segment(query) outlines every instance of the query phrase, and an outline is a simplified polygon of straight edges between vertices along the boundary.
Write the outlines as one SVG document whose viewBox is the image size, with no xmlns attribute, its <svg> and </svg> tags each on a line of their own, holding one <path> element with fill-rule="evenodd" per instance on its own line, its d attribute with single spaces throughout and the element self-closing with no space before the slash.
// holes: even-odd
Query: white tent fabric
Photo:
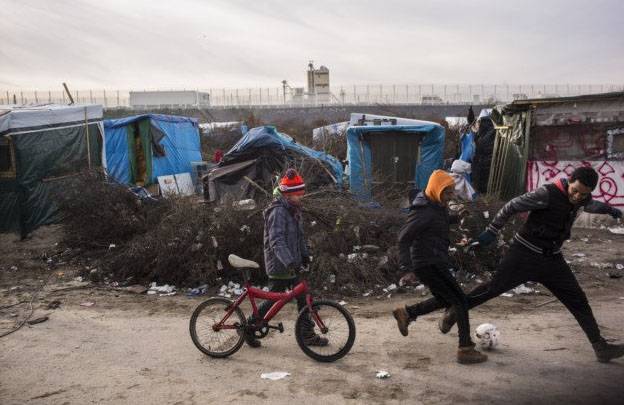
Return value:
<svg viewBox="0 0 624 405">
<path fill-rule="evenodd" d="M 11 130 L 12 134 L 21 129 L 26 130 L 29 128 L 45 126 L 55 126 L 63 124 L 85 122 L 85 109 L 87 120 L 91 121 L 96 120 L 102 120 L 103 114 L 103 109 L 101 105 L 73 105 L 69 106 L 65 105 L 49 104 L 50 105 L 30 106 L 0 105 L 0 134 Z"/>
</svg>

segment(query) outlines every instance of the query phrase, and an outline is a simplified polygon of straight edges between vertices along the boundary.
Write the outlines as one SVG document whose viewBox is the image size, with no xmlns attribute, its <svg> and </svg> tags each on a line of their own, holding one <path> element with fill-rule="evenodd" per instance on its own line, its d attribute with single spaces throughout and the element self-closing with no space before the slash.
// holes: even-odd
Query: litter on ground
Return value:
<svg viewBox="0 0 624 405">
<path fill-rule="evenodd" d="M 286 378 L 286 377 L 292 375 L 290 374 L 291 373 L 278 371 L 278 372 L 261 373 L 261 379 L 272 380 L 272 381 L 279 380 Z"/>
</svg>

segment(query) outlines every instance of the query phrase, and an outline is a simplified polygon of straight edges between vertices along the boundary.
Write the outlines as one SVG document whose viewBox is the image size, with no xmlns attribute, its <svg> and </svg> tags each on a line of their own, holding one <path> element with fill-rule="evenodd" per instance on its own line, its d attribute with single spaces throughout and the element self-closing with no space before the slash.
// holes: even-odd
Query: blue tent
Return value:
<svg viewBox="0 0 624 405">
<path fill-rule="evenodd" d="M 443 127 L 434 123 L 425 123 L 410 125 L 384 125 L 362 126 L 352 126 L 347 129 L 347 153 L 350 169 L 350 191 L 361 200 L 369 202 L 372 198 L 372 182 L 373 178 L 372 155 L 372 149 L 369 140 L 371 136 L 384 136 L 384 133 L 401 133 L 407 136 L 417 136 L 422 137 L 420 144 L 420 161 L 415 165 L 414 181 L 417 188 L 424 189 L 432 172 L 442 167 L 443 159 L 445 132 Z M 413 157 L 418 160 L 418 155 Z"/>
<path fill-rule="evenodd" d="M 191 162 L 202 160 L 198 125 L 197 119 L 185 117 L 151 114 L 145 114 L 118 119 L 104 120 L 104 128 L 105 166 L 109 175 L 119 182 L 125 184 L 149 185 L 157 182 L 157 177 L 161 176 L 187 172 L 192 174 Z"/>
<path fill-rule="evenodd" d="M 299 155 L 306 156 L 320 161 L 331 173 L 338 186 L 342 185 L 343 168 L 340 162 L 334 157 L 323 152 L 317 151 L 297 143 L 288 135 L 278 132 L 275 127 L 269 126 L 263 126 L 251 129 L 224 155 L 222 165 L 226 165 L 247 160 L 253 159 L 264 151 L 277 152 L 293 152 Z"/>
</svg>

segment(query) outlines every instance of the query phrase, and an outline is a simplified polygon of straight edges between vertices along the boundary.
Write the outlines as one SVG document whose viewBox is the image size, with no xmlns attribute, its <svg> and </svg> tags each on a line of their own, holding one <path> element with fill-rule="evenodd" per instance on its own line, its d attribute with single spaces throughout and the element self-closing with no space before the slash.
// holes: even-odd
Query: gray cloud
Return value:
<svg viewBox="0 0 624 405">
<path fill-rule="evenodd" d="M 531 0 L 516 2 L 422 0 L 418 1 L 304 1 L 180 0 L 175 1 L 67 0 L 0 0 L 3 18 L 0 29 L 0 86 L 48 89 L 68 80 L 74 88 L 163 88 L 276 87 L 283 78 L 302 86 L 308 59 L 330 67 L 334 84 L 373 83 L 546 83 L 576 83 L 621 82 L 624 63 L 624 28 L 620 20 L 624 12 L 624 3 L 618 0 L 586 1 Z"/>
</svg>

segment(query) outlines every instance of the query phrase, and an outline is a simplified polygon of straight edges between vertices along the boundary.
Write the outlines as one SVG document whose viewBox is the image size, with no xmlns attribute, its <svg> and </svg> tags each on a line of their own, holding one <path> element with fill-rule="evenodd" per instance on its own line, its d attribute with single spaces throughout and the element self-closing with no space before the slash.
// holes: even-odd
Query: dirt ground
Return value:
<svg viewBox="0 0 624 405">
<path fill-rule="evenodd" d="M 495 323 L 501 332 L 501 341 L 497 350 L 489 352 L 490 360 L 482 365 L 465 366 L 455 363 L 456 329 L 447 336 L 438 333 L 436 323 L 440 314 L 424 317 L 411 326 L 409 337 L 401 337 L 389 312 L 397 305 L 422 299 L 414 293 L 378 297 L 344 298 L 356 321 L 357 335 L 353 350 L 343 359 L 331 364 L 320 364 L 306 357 L 296 344 L 293 332 L 295 308 L 291 304 L 278 315 L 287 329 L 282 335 L 273 331 L 258 350 L 245 346 L 230 358 L 221 360 L 206 357 L 192 345 L 187 326 L 192 311 L 205 297 L 190 298 L 183 296 L 163 297 L 140 295 L 74 282 L 77 269 L 61 263 L 50 271 L 41 253 L 58 251 L 59 227 L 45 227 L 26 242 L 16 241 L 14 235 L 0 235 L 0 334 L 10 330 L 29 313 L 27 303 L 5 308 L 27 297 L 41 285 L 47 283 L 35 301 L 33 319 L 47 315 L 48 321 L 28 326 L 0 339 L 0 404 L 78 404 L 95 403 L 128 404 L 286 403 L 452 403 L 622 403 L 624 359 L 606 365 L 596 362 L 592 349 L 572 316 L 557 302 L 542 305 L 552 299 L 545 290 L 537 294 L 498 298 L 470 312 L 472 328 L 483 322 Z M 566 255 L 588 295 L 595 314 L 606 338 L 624 338 L 624 280 L 608 276 L 617 270 L 592 267 L 591 263 L 624 263 L 624 236 L 614 235 L 605 230 L 576 230 L 574 239 L 566 245 Z M 292 375 L 280 381 L 261 380 L 260 373 L 284 370 Z M 382 380 L 374 378 L 377 370 L 387 370 L 392 377 Z M 62 302 L 56 310 L 46 308 L 55 300 Z M 574 257 L 572 253 L 585 253 L 586 257 Z M 79 305 L 91 301 L 93 307 Z"/>
</svg>

